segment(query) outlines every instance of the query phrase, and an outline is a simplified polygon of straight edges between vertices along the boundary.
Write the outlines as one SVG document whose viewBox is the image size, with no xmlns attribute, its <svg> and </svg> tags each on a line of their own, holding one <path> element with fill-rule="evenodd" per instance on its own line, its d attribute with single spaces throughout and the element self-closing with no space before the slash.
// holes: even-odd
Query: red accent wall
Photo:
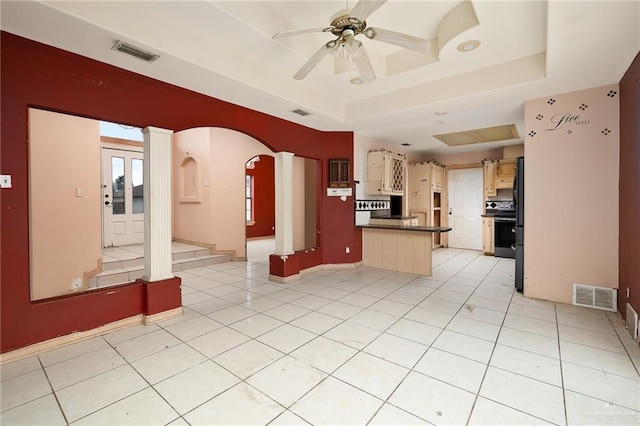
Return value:
<svg viewBox="0 0 640 426">
<path fill-rule="evenodd" d="M 246 169 L 246 174 L 254 177 L 254 225 L 246 227 L 246 237 L 250 238 L 271 236 L 275 235 L 275 195 L 274 166 L 275 162 L 273 157 L 263 155 L 259 157 L 261 160 L 255 163 L 255 169 Z"/>
<path fill-rule="evenodd" d="M 640 162 L 640 54 L 638 54 L 620 82 L 620 153 L 619 204 L 619 281 L 618 304 L 619 311 L 624 315 L 626 311 L 626 302 L 630 303 L 636 312 L 640 313 Z M 626 297 L 627 288 L 629 289 L 630 297 Z"/>
<path fill-rule="evenodd" d="M 349 158 L 353 164 L 353 134 L 349 132 L 321 132 L 219 100 L 7 33 L 2 31 L 0 38 L 1 50 L 0 83 L 2 87 L 0 129 L 0 166 L 2 173 L 12 175 L 13 189 L 2 189 L 0 203 L 0 268 L 0 310 L 0 351 L 4 352 L 79 330 L 84 330 L 144 312 L 144 292 L 140 283 L 131 284 L 107 296 L 105 292 L 97 291 L 61 299 L 32 303 L 29 297 L 29 255 L 28 132 L 27 111 L 30 106 L 97 119 L 143 127 L 154 126 L 178 131 L 196 127 L 223 127 L 243 132 L 260 141 L 275 152 L 284 151 L 321 160 L 322 190 L 318 199 L 319 243 L 322 248 L 322 263 L 353 263 L 361 260 L 361 233 L 354 225 L 354 212 L 352 200 L 342 202 L 336 197 L 326 197 L 327 160 L 333 158 Z M 345 246 L 351 247 L 351 254 L 345 254 Z"/>
</svg>

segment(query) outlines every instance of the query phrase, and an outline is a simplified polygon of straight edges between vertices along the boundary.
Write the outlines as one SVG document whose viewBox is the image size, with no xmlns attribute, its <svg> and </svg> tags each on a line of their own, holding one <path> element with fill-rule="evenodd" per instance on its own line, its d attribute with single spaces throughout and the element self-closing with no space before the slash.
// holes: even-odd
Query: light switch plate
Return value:
<svg viewBox="0 0 640 426">
<path fill-rule="evenodd" d="M 0 188 L 12 188 L 11 175 L 0 175 Z"/>
</svg>

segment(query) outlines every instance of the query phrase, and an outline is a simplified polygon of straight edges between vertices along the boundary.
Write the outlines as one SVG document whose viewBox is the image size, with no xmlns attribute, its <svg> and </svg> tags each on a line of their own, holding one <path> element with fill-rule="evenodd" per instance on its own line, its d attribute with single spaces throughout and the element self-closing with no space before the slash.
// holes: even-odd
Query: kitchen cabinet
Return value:
<svg viewBox="0 0 640 426">
<path fill-rule="evenodd" d="M 434 163 L 429 163 L 430 168 L 431 172 L 431 188 L 435 191 L 443 191 L 444 187 L 444 167 L 438 164 Z"/>
<path fill-rule="evenodd" d="M 398 154 L 383 150 L 368 152 L 367 176 L 366 191 L 368 195 L 403 195 L 404 190 L 405 170 L 405 166 L 406 160 L 404 155 Z"/>
<path fill-rule="evenodd" d="M 409 214 L 418 218 L 418 225 L 431 227 L 446 226 L 446 215 L 443 211 L 445 204 L 444 179 L 444 167 L 431 162 L 423 163 L 412 163 L 407 166 L 407 203 Z M 441 234 L 433 234 L 433 248 L 442 246 L 444 242 Z M 434 184 L 433 179 L 439 179 L 438 183 Z"/>
<path fill-rule="evenodd" d="M 430 175 L 430 168 L 428 163 L 412 163 L 407 165 L 407 196 L 406 196 L 409 215 L 418 217 L 418 226 L 429 226 L 430 222 L 431 190 Z"/>
<path fill-rule="evenodd" d="M 483 217 L 482 222 L 482 228 L 483 230 L 482 234 L 483 238 L 483 253 L 487 255 L 494 255 L 494 247 L 495 243 L 494 238 L 494 218 L 490 217 Z"/>
<path fill-rule="evenodd" d="M 498 160 L 496 167 L 496 172 L 495 185 L 496 189 L 504 189 L 513 188 L 513 186 L 516 168 L 516 159 L 506 159 L 504 160 Z"/>
<path fill-rule="evenodd" d="M 484 160 L 484 193 L 485 197 L 490 196 L 497 196 L 496 179 L 496 163 L 492 160 Z"/>
<path fill-rule="evenodd" d="M 438 227 L 445 226 L 446 218 L 445 214 L 442 209 L 443 203 L 443 193 L 438 191 L 432 191 L 431 208 L 431 222 L 430 226 L 434 227 Z M 438 233 L 433 235 L 433 248 L 440 247 L 443 245 L 442 234 Z"/>
</svg>

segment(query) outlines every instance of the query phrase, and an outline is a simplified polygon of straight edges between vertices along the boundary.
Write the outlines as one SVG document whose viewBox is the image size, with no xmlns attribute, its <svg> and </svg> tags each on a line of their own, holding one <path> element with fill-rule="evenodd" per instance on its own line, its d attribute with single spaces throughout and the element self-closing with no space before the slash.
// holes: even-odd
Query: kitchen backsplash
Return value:
<svg viewBox="0 0 640 426">
<path fill-rule="evenodd" d="M 369 211 L 386 210 L 390 210 L 391 206 L 390 200 L 355 200 L 355 211 Z"/>
<path fill-rule="evenodd" d="M 510 200 L 511 201 L 486 201 L 486 210 L 514 210 L 514 201 Z"/>
</svg>

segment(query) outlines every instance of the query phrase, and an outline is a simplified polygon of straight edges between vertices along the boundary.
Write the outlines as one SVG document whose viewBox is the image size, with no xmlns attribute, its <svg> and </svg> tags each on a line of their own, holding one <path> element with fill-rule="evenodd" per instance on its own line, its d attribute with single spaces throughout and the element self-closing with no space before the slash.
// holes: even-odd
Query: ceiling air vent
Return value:
<svg viewBox="0 0 640 426">
<path fill-rule="evenodd" d="M 112 48 L 112 50 L 115 50 L 143 60 L 147 62 L 153 62 L 159 58 L 160 56 L 144 50 L 130 44 L 121 41 L 117 41 Z"/>
<path fill-rule="evenodd" d="M 312 113 L 301 109 L 296 109 L 291 111 L 292 112 L 301 116 L 305 116 L 312 115 Z"/>
<path fill-rule="evenodd" d="M 588 307 L 617 312 L 617 293 L 616 289 L 592 286 L 573 283 L 573 305 Z"/>
</svg>

